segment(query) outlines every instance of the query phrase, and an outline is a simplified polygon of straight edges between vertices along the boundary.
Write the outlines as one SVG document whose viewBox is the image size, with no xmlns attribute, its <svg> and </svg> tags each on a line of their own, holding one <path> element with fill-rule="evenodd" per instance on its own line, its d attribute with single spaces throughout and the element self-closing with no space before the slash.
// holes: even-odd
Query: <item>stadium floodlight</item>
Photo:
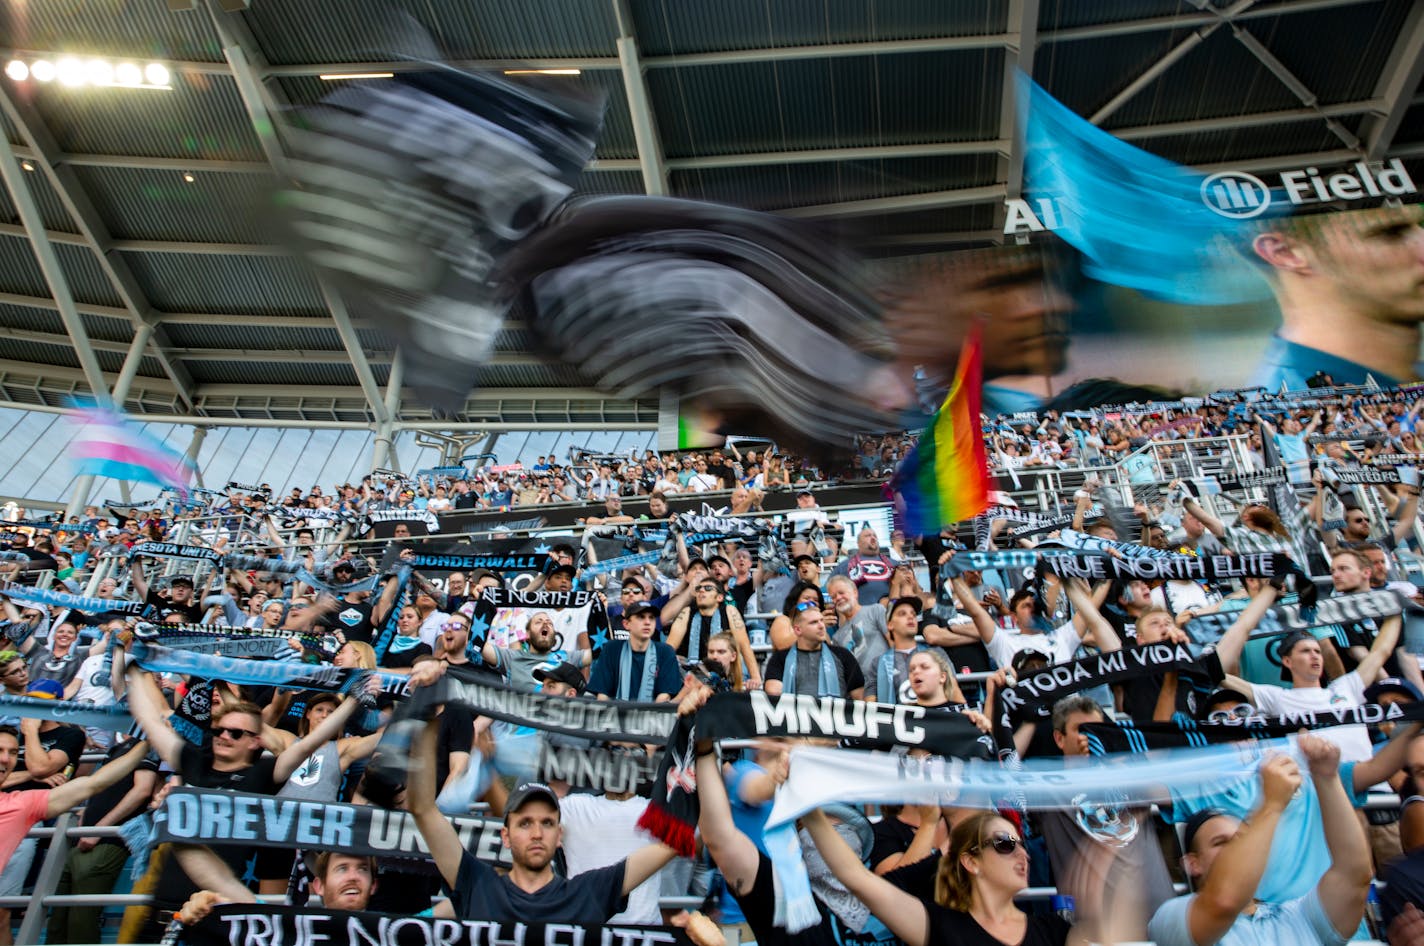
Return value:
<svg viewBox="0 0 1424 946">
<path fill-rule="evenodd" d="M 326 81 L 336 81 L 370 79 L 377 79 L 392 78 L 394 74 L 390 72 L 370 72 L 368 73 L 334 73 L 320 74 L 319 79 Z"/>
<path fill-rule="evenodd" d="M 583 71 L 576 68 L 546 68 L 544 69 L 505 69 L 503 74 L 512 76 L 521 75 L 579 76 Z"/>
<path fill-rule="evenodd" d="M 48 83 L 56 80 L 65 87 L 76 88 L 87 86 L 171 90 L 172 71 L 162 62 L 150 62 L 145 65 L 129 61 L 116 63 L 104 58 L 87 58 L 65 55 L 54 62 L 44 59 L 29 61 L 14 58 L 7 63 L 4 72 L 9 79 L 16 82 L 34 81 Z"/>
</svg>

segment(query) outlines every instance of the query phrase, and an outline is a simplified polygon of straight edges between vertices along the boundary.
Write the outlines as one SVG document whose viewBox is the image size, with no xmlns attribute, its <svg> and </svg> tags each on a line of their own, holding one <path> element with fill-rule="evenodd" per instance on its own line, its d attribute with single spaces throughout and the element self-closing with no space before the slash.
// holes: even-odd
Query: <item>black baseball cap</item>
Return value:
<svg viewBox="0 0 1424 946">
<path fill-rule="evenodd" d="M 1011 660 L 1011 667 L 1016 675 L 1020 673 L 1024 664 L 1033 659 L 1040 659 L 1050 665 L 1054 662 L 1053 657 L 1048 651 L 1037 646 L 1029 646 L 1015 653 Z"/>
<path fill-rule="evenodd" d="M 559 812 L 560 808 L 558 796 L 548 785 L 537 782 L 527 782 L 520 785 L 510 794 L 505 807 L 505 819 L 506 825 L 511 816 L 516 814 L 518 810 L 531 800 L 536 799 L 545 800 Z"/>
<path fill-rule="evenodd" d="M 792 560 L 792 566 L 798 565 L 803 561 L 808 561 L 813 563 L 819 565 L 820 561 L 815 557 L 808 554 L 802 554 L 795 556 Z"/>
<path fill-rule="evenodd" d="M 1399 677 L 1390 677 L 1379 680 L 1365 689 L 1364 694 L 1366 702 L 1378 703 L 1380 696 L 1386 693 L 1393 693 L 1405 696 L 1415 702 L 1424 701 L 1419 689 L 1411 682 Z"/>
<path fill-rule="evenodd" d="M 576 692 L 583 692 L 585 682 L 582 672 L 573 664 L 566 661 L 551 667 L 537 667 L 532 673 L 533 679 L 541 683 L 550 680 L 568 685 L 574 688 Z"/>
<path fill-rule="evenodd" d="M 650 602 L 646 601 L 637 601 L 626 606 L 624 610 L 624 618 L 630 617 L 647 612 L 657 614 L 660 610 Z"/>
<path fill-rule="evenodd" d="M 550 576 L 561 574 L 567 574 L 571 579 L 577 575 L 577 570 L 574 566 L 566 564 L 560 564 L 550 570 L 548 574 Z"/>
<path fill-rule="evenodd" d="M 194 583 L 191 578 L 183 575 L 179 575 L 172 578 L 170 582 L 170 586 L 179 585 L 185 585 L 188 587 L 194 587 Z"/>
<path fill-rule="evenodd" d="M 886 612 L 887 615 L 893 615 L 896 609 L 902 606 L 906 606 L 911 607 L 916 615 L 922 614 L 923 608 L 923 603 L 918 597 L 912 596 L 905 596 L 897 598 L 891 602 Z"/>
</svg>

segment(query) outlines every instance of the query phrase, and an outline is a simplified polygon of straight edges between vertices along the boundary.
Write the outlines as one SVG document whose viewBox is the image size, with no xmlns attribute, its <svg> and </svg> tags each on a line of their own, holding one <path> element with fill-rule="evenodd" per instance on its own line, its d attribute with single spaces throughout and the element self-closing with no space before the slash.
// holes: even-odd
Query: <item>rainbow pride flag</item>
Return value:
<svg viewBox="0 0 1424 946">
<path fill-rule="evenodd" d="M 973 517 L 987 509 L 994 483 L 989 473 L 981 425 L 982 347 L 980 328 L 976 327 L 967 338 L 947 397 L 891 481 L 897 524 L 908 536 L 938 535 L 944 527 Z"/>
<path fill-rule="evenodd" d="M 188 459 L 110 408 L 89 406 L 80 408 L 68 417 L 76 429 L 68 451 L 79 475 L 91 475 L 136 482 L 144 482 L 177 489 L 186 501 L 190 478 L 196 469 Z"/>
</svg>

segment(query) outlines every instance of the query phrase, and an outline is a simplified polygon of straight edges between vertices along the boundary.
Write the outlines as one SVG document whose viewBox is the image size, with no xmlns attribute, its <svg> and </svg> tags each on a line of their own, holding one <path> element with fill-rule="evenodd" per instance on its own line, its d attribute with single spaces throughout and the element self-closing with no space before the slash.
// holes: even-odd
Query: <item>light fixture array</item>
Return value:
<svg viewBox="0 0 1424 946">
<path fill-rule="evenodd" d="M 66 56 L 54 60 L 39 58 L 31 60 L 11 59 L 4 69 L 6 77 L 16 82 L 57 83 L 62 86 L 74 88 L 90 86 L 167 90 L 172 90 L 171 73 L 167 66 L 158 62 L 150 62 L 142 65 L 131 61 L 114 62 L 103 58 L 85 58 Z"/>
</svg>

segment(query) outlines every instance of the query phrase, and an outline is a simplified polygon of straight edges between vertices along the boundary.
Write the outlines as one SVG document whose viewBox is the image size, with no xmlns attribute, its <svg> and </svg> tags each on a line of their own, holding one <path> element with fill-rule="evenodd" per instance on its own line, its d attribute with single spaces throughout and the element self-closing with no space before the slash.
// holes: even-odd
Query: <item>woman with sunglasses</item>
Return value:
<svg viewBox="0 0 1424 946">
<path fill-rule="evenodd" d="M 683 609 L 671 623 L 665 642 L 674 649 L 685 665 L 696 664 L 708 657 L 708 646 L 714 635 L 729 634 L 736 642 L 736 662 L 745 664 L 748 670 L 748 684 L 751 689 L 760 689 L 761 675 L 742 616 L 735 606 L 728 602 L 722 584 L 712 577 L 700 577 L 693 584 L 693 602 Z"/>
<path fill-rule="evenodd" d="M 993 812 L 978 812 L 959 822 L 950 833 L 947 849 L 939 861 L 932 903 L 921 899 L 871 872 L 844 841 L 820 810 L 806 815 L 802 822 L 833 874 L 908 946 L 1061 946 L 1069 941 L 1082 942 L 1059 915 L 1026 915 L 1013 901 L 1028 885 L 1029 858 L 1022 837 L 1013 823 Z"/>
</svg>

